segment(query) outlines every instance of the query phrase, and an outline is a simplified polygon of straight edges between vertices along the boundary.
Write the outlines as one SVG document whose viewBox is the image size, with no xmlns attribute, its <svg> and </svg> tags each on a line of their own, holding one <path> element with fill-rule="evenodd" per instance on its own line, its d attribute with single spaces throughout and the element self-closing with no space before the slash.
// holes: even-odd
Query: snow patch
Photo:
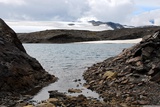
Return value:
<svg viewBox="0 0 160 107">
<path fill-rule="evenodd" d="M 79 43 L 93 43 L 97 44 L 108 43 L 128 43 L 126 44 L 131 43 L 131 44 L 134 43 L 138 43 L 143 39 L 141 38 L 139 38 L 137 39 L 124 40 L 106 40 L 98 41 L 94 41 L 80 42 L 76 42 Z"/>
</svg>

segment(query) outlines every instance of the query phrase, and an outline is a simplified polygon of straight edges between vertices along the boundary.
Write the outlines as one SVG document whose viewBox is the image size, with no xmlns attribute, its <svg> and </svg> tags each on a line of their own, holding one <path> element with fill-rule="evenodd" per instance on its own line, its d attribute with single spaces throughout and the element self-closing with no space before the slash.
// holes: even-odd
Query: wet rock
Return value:
<svg viewBox="0 0 160 107">
<path fill-rule="evenodd" d="M 54 98 L 50 98 L 47 100 L 49 103 L 53 103 L 58 101 L 58 99 Z"/>
<path fill-rule="evenodd" d="M 50 96 L 50 98 L 65 97 L 65 95 L 64 94 L 57 91 L 58 90 L 54 90 L 52 91 L 48 91 Z"/>
<path fill-rule="evenodd" d="M 74 82 L 80 82 L 82 80 L 80 79 L 75 79 Z"/>
<path fill-rule="evenodd" d="M 35 107 L 56 107 L 56 106 L 50 103 L 42 103 L 40 104 L 39 104 Z"/>
<path fill-rule="evenodd" d="M 20 103 L 16 106 L 19 107 L 24 107 L 28 105 L 28 103 Z"/>
<path fill-rule="evenodd" d="M 39 104 L 33 105 L 29 105 L 25 107 L 31 107 L 29 106 L 34 107 L 111 107 L 105 103 L 92 98 L 88 98 L 83 95 L 78 95 L 77 97 L 73 96 L 69 96 L 64 94 L 65 93 L 61 93 L 57 91 L 53 90 L 54 91 L 49 91 L 50 93 L 51 94 L 55 93 L 54 98 L 50 98 L 48 100 L 40 102 Z M 50 95 L 51 97 L 52 97 L 52 95 Z"/>
<path fill-rule="evenodd" d="M 50 83 L 55 81 L 56 79 L 54 75 L 51 75 L 46 72 L 35 58 L 30 57 L 26 52 L 22 44 L 17 37 L 16 33 L 1 19 L 0 20 L 0 65 L 0 104 L 6 104 L 5 101 L 7 102 L 9 101 L 8 105 L 9 104 L 14 105 L 14 102 L 20 98 L 20 94 L 24 94 L 29 91 L 33 89 L 37 86 L 44 86 Z M 18 99 L 13 99 L 11 98 L 15 97 Z"/>
<path fill-rule="evenodd" d="M 25 107 L 35 107 L 32 105 L 28 105 L 26 106 L 22 106 Z"/>
<path fill-rule="evenodd" d="M 68 89 L 68 92 L 73 93 L 81 93 L 83 91 L 79 89 Z"/>
<path fill-rule="evenodd" d="M 88 88 L 91 86 L 87 84 L 84 84 L 83 87 Z"/>
</svg>

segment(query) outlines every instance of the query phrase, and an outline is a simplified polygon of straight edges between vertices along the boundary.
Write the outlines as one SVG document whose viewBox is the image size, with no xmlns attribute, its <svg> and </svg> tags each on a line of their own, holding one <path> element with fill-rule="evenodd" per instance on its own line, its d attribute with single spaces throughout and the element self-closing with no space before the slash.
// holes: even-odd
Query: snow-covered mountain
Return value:
<svg viewBox="0 0 160 107">
<path fill-rule="evenodd" d="M 98 31 L 111 30 L 120 29 L 128 27 L 129 26 L 122 25 L 118 23 L 110 22 L 105 22 L 97 21 L 91 20 L 93 21 L 83 22 L 70 22 L 54 21 L 25 21 L 11 22 L 7 22 L 8 25 L 17 32 L 20 33 L 25 33 L 38 31 L 54 29 L 66 29 L 73 30 L 71 29 L 77 30 L 81 30 Z"/>
<path fill-rule="evenodd" d="M 98 26 L 103 25 L 108 26 L 115 30 L 115 29 L 119 29 L 126 28 L 124 26 L 118 23 L 111 22 L 107 22 L 95 21 L 93 20 L 88 22 L 90 23 L 94 26 Z"/>
</svg>

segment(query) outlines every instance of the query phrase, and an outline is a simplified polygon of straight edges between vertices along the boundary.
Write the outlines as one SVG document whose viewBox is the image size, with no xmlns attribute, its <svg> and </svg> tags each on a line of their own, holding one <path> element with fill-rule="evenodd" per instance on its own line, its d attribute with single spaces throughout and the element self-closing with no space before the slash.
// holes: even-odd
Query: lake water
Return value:
<svg viewBox="0 0 160 107">
<path fill-rule="evenodd" d="M 77 89 L 82 89 L 82 93 L 79 94 L 83 94 L 88 97 L 88 96 L 97 98 L 100 96 L 95 92 L 93 92 L 83 87 L 83 83 L 85 82 L 83 79 L 82 75 L 85 70 L 93 64 L 99 62 L 103 61 L 109 57 L 117 55 L 119 53 L 125 48 L 131 47 L 134 44 L 96 44 L 92 43 L 88 44 L 80 43 L 72 43 L 70 44 L 23 44 L 28 54 L 37 59 L 41 64 L 47 72 L 54 75 L 59 78 L 57 82 L 51 84 L 45 87 L 36 94 L 33 99 L 34 100 L 38 101 L 45 100 L 50 97 L 49 96 L 48 91 L 54 90 L 58 90 L 60 92 L 64 92 L 68 94 L 68 89 L 72 88 Z M 75 82 L 76 79 L 80 79 L 82 81 Z M 69 94 L 72 95 L 79 95 L 77 94 Z"/>
</svg>

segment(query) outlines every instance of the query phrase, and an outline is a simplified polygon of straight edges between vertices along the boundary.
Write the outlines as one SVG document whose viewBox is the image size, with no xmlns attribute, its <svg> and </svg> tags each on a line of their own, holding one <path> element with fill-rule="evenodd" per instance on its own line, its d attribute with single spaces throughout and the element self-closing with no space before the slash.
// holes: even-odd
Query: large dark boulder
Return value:
<svg viewBox="0 0 160 107">
<path fill-rule="evenodd" d="M 155 105 L 159 105 L 160 93 L 160 30 L 156 31 L 151 35 L 145 36 L 141 42 L 130 48 L 122 50 L 124 51 L 118 55 L 114 57 L 112 57 L 100 63 L 96 64 L 89 68 L 88 69 L 84 74 L 84 78 L 85 78 L 87 82 L 85 85 L 86 86 L 93 90 L 97 90 L 98 94 L 99 92 L 106 102 L 113 103 L 114 100 L 114 104 L 121 104 L 121 103 L 125 104 L 129 106 L 136 105 L 148 105 L 146 104 Z"/>
<path fill-rule="evenodd" d="M 23 93 L 33 89 L 37 86 L 43 86 L 47 84 L 56 80 L 55 76 L 48 74 L 42 67 L 36 59 L 29 56 L 26 52 L 22 44 L 17 37 L 16 33 L 1 19 L 0 20 L 0 94 L 5 92 L 18 93 Z"/>
</svg>

